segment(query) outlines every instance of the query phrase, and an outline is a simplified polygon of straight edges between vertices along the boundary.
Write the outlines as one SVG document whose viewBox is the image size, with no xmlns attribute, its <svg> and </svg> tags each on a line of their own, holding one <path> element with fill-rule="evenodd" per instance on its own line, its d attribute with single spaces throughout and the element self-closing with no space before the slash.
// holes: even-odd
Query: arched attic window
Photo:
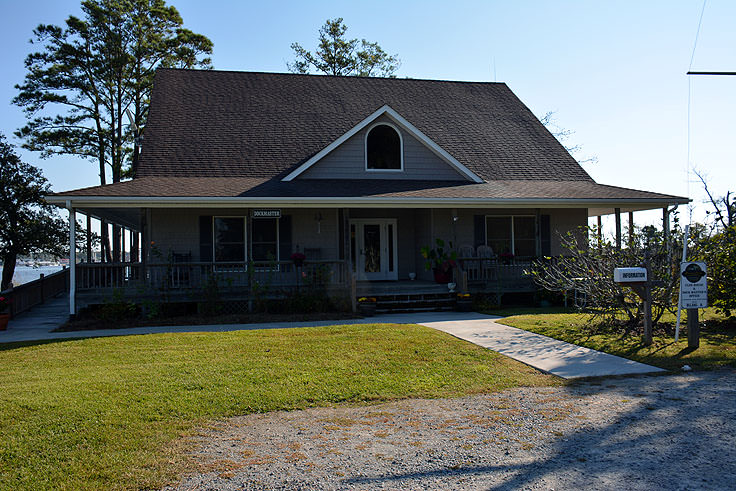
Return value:
<svg viewBox="0 0 736 491">
<path fill-rule="evenodd" d="M 403 171 L 403 150 L 402 139 L 399 131 L 392 125 L 385 123 L 379 123 L 370 128 L 366 135 L 366 171 Z"/>
</svg>

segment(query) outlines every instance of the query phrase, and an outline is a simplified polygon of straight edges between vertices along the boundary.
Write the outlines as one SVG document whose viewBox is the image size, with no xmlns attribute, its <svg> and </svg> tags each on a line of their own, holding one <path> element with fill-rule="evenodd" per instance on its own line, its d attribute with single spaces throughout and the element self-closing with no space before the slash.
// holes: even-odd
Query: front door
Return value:
<svg viewBox="0 0 736 491">
<path fill-rule="evenodd" d="M 358 280 L 398 280 L 396 219 L 361 219 L 359 220 L 351 220 L 350 225 L 351 240 L 353 264 L 353 268 Z"/>
</svg>

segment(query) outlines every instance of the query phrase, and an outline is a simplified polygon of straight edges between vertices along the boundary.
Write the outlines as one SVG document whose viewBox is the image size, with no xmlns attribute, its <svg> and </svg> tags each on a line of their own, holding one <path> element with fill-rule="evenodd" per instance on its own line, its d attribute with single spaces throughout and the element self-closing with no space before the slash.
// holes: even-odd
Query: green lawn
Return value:
<svg viewBox="0 0 736 491">
<path fill-rule="evenodd" d="M 656 330 L 652 346 L 643 346 L 640 335 L 634 334 L 623 335 L 620 331 L 609 329 L 591 328 L 588 314 L 566 313 L 543 313 L 511 316 L 498 321 L 504 324 L 638 361 L 671 370 L 680 370 L 683 365 L 689 365 L 694 369 L 712 369 L 726 367 L 736 368 L 736 325 L 707 308 L 705 312 L 701 311 L 701 320 L 705 320 L 705 327 L 701 327 L 700 348 L 691 351 L 687 344 L 686 314 L 683 312 L 679 342 L 675 343 L 673 334 L 664 334 Z M 662 320 L 674 324 L 675 317 L 668 313 Z"/>
<path fill-rule="evenodd" d="M 185 463 L 183 449 L 188 435 L 209 420 L 233 415 L 341 403 L 361 403 L 411 397 L 439 397 L 490 392 L 521 385 L 553 385 L 560 381 L 490 351 L 422 326 L 361 325 L 278 330 L 148 335 L 76 340 L 24 346 L 0 345 L 0 398 L 3 417 L 0 423 L 0 489 L 135 489 L 156 487 L 176 477 Z"/>
</svg>

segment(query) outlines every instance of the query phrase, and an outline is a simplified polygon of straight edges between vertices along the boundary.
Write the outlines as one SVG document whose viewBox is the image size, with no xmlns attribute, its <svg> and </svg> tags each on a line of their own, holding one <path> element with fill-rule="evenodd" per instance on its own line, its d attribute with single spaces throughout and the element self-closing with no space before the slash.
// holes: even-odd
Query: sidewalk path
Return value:
<svg viewBox="0 0 736 491">
<path fill-rule="evenodd" d="M 493 350 L 543 371 L 551 373 L 565 379 L 588 377 L 664 372 L 666 370 L 551 338 L 498 323 L 493 317 L 474 314 L 475 318 L 459 320 L 449 320 L 430 322 L 416 322 L 423 325 L 446 332 L 454 336 Z"/>
<path fill-rule="evenodd" d="M 60 306 L 66 307 L 66 301 L 61 298 L 38 307 L 10 322 L 8 331 L 0 332 L 0 343 L 57 339 L 67 339 L 124 335 L 136 335 L 160 333 L 197 332 L 218 332 L 242 330 L 308 327 L 373 323 L 418 324 L 445 332 L 459 338 L 493 350 L 543 371 L 568 379 L 572 378 L 665 372 L 661 369 L 500 324 L 495 321 L 498 317 L 475 313 L 443 312 L 425 312 L 405 314 L 387 314 L 364 319 L 352 319 L 332 321 L 286 322 L 251 324 L 201 325 L 179 326 L 155 326 L 134 328 L 63 332 L 50 332 L 66 320 L 65 311 Z"/>
</svg>

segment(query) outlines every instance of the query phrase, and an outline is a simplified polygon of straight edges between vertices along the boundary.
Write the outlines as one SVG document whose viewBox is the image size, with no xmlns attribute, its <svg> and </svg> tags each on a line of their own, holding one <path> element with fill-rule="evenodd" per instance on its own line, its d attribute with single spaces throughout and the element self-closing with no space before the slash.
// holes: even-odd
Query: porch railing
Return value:
<svg viewBox="0 0 736 491">
<path fill-rule="evenodd" d="M 458 274 L 467 273 L 468 287 L 492 290 L 508 290 L 524 291 L 533 289 L 533 281 L 524 271 L 531 269 L 532 259 L 508 259 L 471 257 L 457 258 Z"/>
<path fill-rule="evenodd" d="M 143 292 L 152 290 L 159 291 L 184 291 L 201 290 L 214 281 L 221 290 L 235 289 L 246 292 L 253 288 L 272 289 L 292 289 L 303 285 L 342 286 L 349 284 L 349 270 L 344 261 L 326 260 L 307 261 L 298 267 L 291 261 L 213 263 L 209 262 L 165 263 L 149 263 L 145 265 L 138 263 L 77 263 L 76 278 L 76 291 L 82 293 L 118 289 Z"/>
<path fill-rule="evenodd" d="M 28 282 L 7 290 L 0 293 L 0 296 L 10 299 L 10 316 L 12 318 L 23 312 L 30 310 L 33 307 L 42 304 L 48 299 L 68 290 L 70 271 L 67 267 L 60 271 L 47 275 L 41 274 L 39 279 Z"/>
</svg>

